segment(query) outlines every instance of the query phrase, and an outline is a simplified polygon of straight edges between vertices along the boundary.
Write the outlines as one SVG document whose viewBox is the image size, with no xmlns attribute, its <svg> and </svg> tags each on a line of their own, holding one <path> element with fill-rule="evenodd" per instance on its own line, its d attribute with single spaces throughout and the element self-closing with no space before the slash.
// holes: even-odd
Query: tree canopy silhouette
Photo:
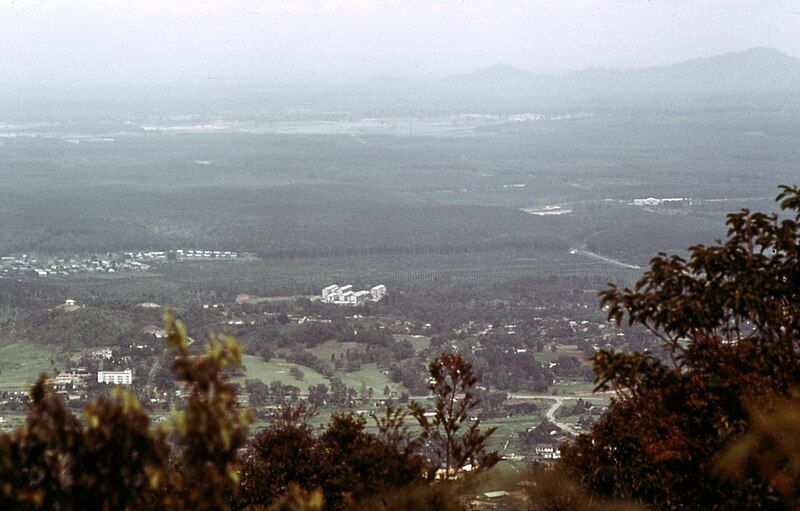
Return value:
<svg viewBox="0 0 800 511">
<path fill-rule="evenodd" d="M 613 286 L 601 294 L 610 320 L 641 325 L 659 339 L 669 358 L 663 361 L 650 353 L 619 353 L 603 350 L 596 353 L 593 360 L 598 389 L 615 389 L 616 397 L 605 416 L 573 445 L 564 445 L 561 466 L 596 496 L 635 499 L 662 509 L 785 509 L 790 506 L 755 466 L 744 467 L 735 481 L 720 476 L 716 469 L 718 452 L 741 437 L 751 422 L 748 404 L 790 396 L 800 383 L 800 188 L 783 186 L 777 198 L 782 212 L 770 214 L 745 210 L 727 216 L 728 238 L 710 246 L 693 246 L 687 259 L 674 255 L 658 254 L 633 289 Z"/>
</svg>

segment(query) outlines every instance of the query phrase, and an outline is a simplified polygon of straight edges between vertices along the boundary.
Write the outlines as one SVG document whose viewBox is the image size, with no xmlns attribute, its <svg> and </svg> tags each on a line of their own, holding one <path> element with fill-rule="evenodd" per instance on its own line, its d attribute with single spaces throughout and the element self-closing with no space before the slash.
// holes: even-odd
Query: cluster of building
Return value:
<svg viewBox="0 0 800 511">
<path fill-rule="evenodd" d="M 138 260 L 133 259 L 111 260 L 113 259 L 93 258 L 80 260 L 57 258 L 40 259 L 26 255 L 6 256 L 0 257 L 0 271 L 5 274 L 16 273 L 34 275 L 42 277 L 53 275 L 67 275 L 84 272 L 107 273 L 114 273 L 120 271 L 132 271 L 137 272 L 150 270 L 150 265 Z"/>
<path fill-rule="evenodd" d="M 647 198 L 633 199 L 633 205 L 638 206 L 657 206 L 666 205 L 677 206 L 692 205 L 692 199 L 688 198 L 659 198 L 649 197 Z"/>
<path fill-rule="evenodd" d="M 25 254 L 4 256 L 0 257 L 0 275 L 15 273 L 33 275 L 43 277 L 53 275 L 67 275 L 84 272 L 107 273 L 114 273 L 122 271 L 139 272 L 151 270 L 151 263 L 165 262 L 170 259 L 179 260 L 214 259 L 238 259 L 239 253 L 230 251 L 192 250 L 179 249 L 172 251 L 145 251 L 98 255 L 82 259 L 68 259 L 56 257 L 41 258 Z"/>
<path fill-rule="evenodd" d="M 322 302 L 340 305 L 358 306 L 363 305 L 368 301 L 372 301 L 376 302 L 382 299 L 386 294 L 387 288 L 384 284 L 377 285 L 368 290 L 364 290 L 354 291 L 352 285 L 348 285 L 340 286 L 335 284 L 325 287 L 322 291 Z"/>
<path fill-rule="evenodd" d="M 51 379 L 51 383 L 56 387 L 72 386 L 73 387 L 82 387 L 87 384 L 91 376 L 87 370 L 83 368 L 79 368 L 68 371 L 63 371 Z M 121 371 L 97 371 L 97 382 L 100 383 L 120 385 L 131 385 L 133 380 L 131 368 Z"/>
<path fill-rule="evenodd" d="M 169 259 L 171 254 L 176 259 L 215 258 L 227 258 L 231 259 L 239 257 L 237 252 L 226 251 L 183 249 L 176 249 L 178 250 L 161 251 L 128 252 L 124 253 L 125 258 L 137 260 L 164 261 Z"/>
<path fill-rule="evenodd" d="M 238 252 L 224 251 L 198 250 L 187 250 L 179 249 L 175 251 L 177 259 L 188 259 L 211 258 L 234 259 L 238 257 Z"/>
</svg>

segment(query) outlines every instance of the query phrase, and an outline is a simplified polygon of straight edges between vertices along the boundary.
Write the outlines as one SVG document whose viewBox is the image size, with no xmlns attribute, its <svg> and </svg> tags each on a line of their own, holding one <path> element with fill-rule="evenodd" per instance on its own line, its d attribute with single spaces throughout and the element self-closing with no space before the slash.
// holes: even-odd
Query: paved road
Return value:
<svg viewBox="0 0 800 511">
<path fill-rule="evenodd" d="M 574 248 L 570 250 L 570 254 L 575 254 L 582 255 L 588 257 L 625 268 L 632 269 L 641 269 L 641 266 L 624 262 L 619 260 L 615 259 L 588 251 L 582 247 L 580 248 Z"/>
<path fill-rule="evenodd" d="M 550 400 L 555 401 L 546 412 L 546 418 L 564 432 L 574 435 L 578 435 L 580 433 L 570 425 L 556 420 L 555 415 L 557 411 L 563 404 L 565 400 L 576 400 L 580 397 L 567 396 L 545 395 L 535 395 L 511 394 L 510 399 L 527 399 Z"/>
</svg>

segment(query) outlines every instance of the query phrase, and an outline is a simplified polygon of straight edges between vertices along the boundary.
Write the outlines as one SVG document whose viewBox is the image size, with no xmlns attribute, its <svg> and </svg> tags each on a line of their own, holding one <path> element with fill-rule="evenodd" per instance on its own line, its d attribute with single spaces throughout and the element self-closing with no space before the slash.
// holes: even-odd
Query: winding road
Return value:
<svg viewBox="0 0 800 511">
<path fill-rule="evenodd" d="M 545 395 L 534 395 L 512 394 L 510 396 L 511 399 L 534 400 L 551 400 L 555 402 L 550 406 L 546 412 L 546 416 L 547 420 L 553 423 L 557 427 L 564 432 L 573 435 L 578 435 L 579 433 L 574 427 L 566 423 L 560 422 L 556 420 L 555 415 L 558 409 L 563 406 L 565 400 L 575 400 L 580 399 L 579 397 L 567 396 Z"/>
</svg>

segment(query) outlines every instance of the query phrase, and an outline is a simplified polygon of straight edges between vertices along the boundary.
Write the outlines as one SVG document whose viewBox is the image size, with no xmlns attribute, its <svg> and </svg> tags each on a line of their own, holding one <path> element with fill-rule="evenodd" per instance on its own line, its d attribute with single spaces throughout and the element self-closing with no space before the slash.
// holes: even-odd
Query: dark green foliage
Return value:
<svg viewBox="0 0 800 511">
<path fill-rule="evenodd" d="M 149 419 L 132 397 L 120 393 L 110 400 L 101 397 L 85 409 L 85 424 L 70 414 L 52 391 L 46 387 L 41 377 L 32 390 L 29 414 L 25 425 L 10 435 L 0 435 L 0 509 L 106 510 L 142 507 L 154 494 L 166 467 L 168 450 L 163 433 L 150 430 Z"/>
<path fill-rule="evenodd" d="M 586 488 L 599 495 L 637 499 L 661 509 L 787 509 L 778 492 L 750 466 L 735 483 L 714 475 L 717 452 L 741 436 L 751 421 L 745 398 L 764 400 L 788 396 L 800 381 L 800 189 L 783 187 L 778 199 L 786 215 L 752 213 L 746 210 L 728 216 L 728 239 L 714 246 L 692 246 L 689 259 L 661 254 L 651 261 L 650 267 L 633 289 L 610 288 L 601 298 L 611 320 L 642 325 L 660 340 L 672 363 L 665 363 L 648 353 L 623 354 L 602 350 L 593 359 L 599 388 L 617 390 L 617 397 L 607 413 L 588 435 L 582 435 L 574 445 L 564 446 L 562 465 Z"/>
<path fill-rule="evenodd" d="M 31 391 L 29 415 L 26 424 L 11 435 L 0 435 L 0 510 L 169 510 L 284 509 L 294 511 L 329 509 L 369 509 L 462 510 L 468 494 L 462 484 L 429 484 L 428 479 L 440 465 L 440 456 L 431 463 L 419 452 L 423 441 L 438 455 L 443 455 L 446 478 L 453 477 L 467 462 L 478 468 L 488 468 L 496 462 L 496 454 L 485 451 L 485 441 L 494 429 L 481 432 L 478 420 L 461 430 L 479 400 L 471 393 L 477 378 L 461 356 L 443 355 L 429 366 L 437 401 L 437 417 L 423 425 L 423 439 L 412 436 L 407 426 L 408 411 L 391 407 L 381 416 L 374 415 L 377 434 L 366 432 L 366 419 L 351 413 L 334 415 L 321 433 L 315 434 L 307 422 L 312 413 L 304 408 L 286 410 L 279 420 L 246 443 L 251 414 L 237 405 L 236 386 L 226 379 L 240 362 L 241 348 L 231 338 L 212 336 L 203 355 L 190 354 L 185 326 L 167 314 L 165 331 L 172 358 L 171 370 L 178 390 L 184 394 L 183 407 L 170 424 L 156 429 L 133 396 L 115 390 L 85 407 L 83 421 L 71 414 L 41 378 Z M 341 402 L 352 400 L 355 393 L 334 377 L 329 394 L 324 385 L 311 389 L 310 400 Z M 254 380 L 244 382 L 254 401 L 276 400 L 276 389 Z"/>
<path fill-rule="evenodd" d="M 306 410 L 302 408 L 297 410 L 285 409 L 281 419 L 259 433 L 249 445 L 243 457 L 240 479 L 241 484 L 237 498 L 237 506 L 242 507 L 255 504 L 268 505 L 274 501 L 287 490 L 292 482 L 310 490 L 322 486 L 323 478 L 319 471 L 321 461 L 317 450 L 320 446 L 304 416 Z"/>
<path fill-rule="evenodd" d="M 735 481 L 747 480 L 753 469 L 757 470 L 769 484 L 779 492 L 792 509 L 800 509 L 800 400 L 796 394 L 789 398 L 765 401 L 749 400 L 748 407 L 750 421 L 748 431 L 721 454 L 717 462 L 718 474 L 731 477 Z"/>
<path fill-rule="evenodd" d="M 587 493 L 585 489 L 567 478 L 561 473 L 544 466 L 535 465 L 528 476 L 528 481 L 523 486 L 529 505 L 528 511 L 645 511 L 644 507 L 628 502 L 603 498 Z"/>
<path fill-rule="evenodd" d="M 170 429 L 154 429 L 135 397 L 116 391 L 111 399 L 101 397 L 85 408 L 83 422 L 72 415 L 41 378 L 31 391 L 30 408 L 26 424 L 11 435 L 0 435 L 0 509 L 94 510 L 155 509 L 177 510 L 228 509 L 227 494 L 237 485 L 235 454 L 245 441 L 249 418 L 247 414 L 236 409 L 233 388 L 225 379 L 222 372 L 225 367 L 238 365 L 240 350 L 231 339 L 212 339 L 204 356 L 192 356 L 187 353 L 185 328 L 169 316 L 166 321 L 167 337 L 175 356 L 172 372 L 188 392 L 184 408 Z"/>
<path fill-rule="evenodd" d="M 446 480 L 453 478 L 469 464 L 473 470 L 490 468 L 499 461 L 499 455 L 495 452 L 487 452 L 485 442 L 496 428 L 480 429 L 480 420 L 471 417 L 471 412 L 481 403 L 472 389 L 479 379 L 473 372 L 472 367 L 461 355 L 443 353 L 429 364 L 430 381 L 428 387 L 433 393 L 435 402 L 433 415 L 429 417 L 425 408 L 413 401 L 410 406 L 413 417 L 417 420 L 422 430 L 421 439 L 427 447 L 435 468 L 443 470 L 442 478 Z"/>
<path fill-rule="evenodd" d="M 229 367 L 235 368 L 240 364 L 241 348 L 232 338 L 212 338 L 207 346 L 205 356 L 189 356 L 185 327 L 168 316 L 166 327 L 166 339 L 176 356 L 172 368 L 176 380 L 190 389 L 184 408 L 173 424 L 173 429 L 177 446 L 179 469 L 168 483 L 166 502 L 171 506 L 195 510 L 214 510 L 227 508 L 227 495 L 236 488 L 238 481 L 237 450 L 245 445 L 249 425 L 252 419 L 249 412 L 238 408 L 235 388 L 224 375 L 224 370 Z"/>
<path fill-rule="evenodd" d="M 236 501 L 241 508 L 250 505 L 269 505 L 294 484 L 306 489 L 322 488 L 325 499 L 325 509 L 339 509 L 349 504 L 385 491 L 423 481 L 425 460 L 414 452 L 413 443 L 404 441 L 405 433 L 401 426 L 402 421 L 378 422 L 382 437 L 365 432 L 366 420 L 352 414 L 334 415 L 323 433 L 315 436 L 306 421 L 307 415 L 304 409 L 291 411 L 287 409 L 279 420 L 258 434 L 244 455 L 240 490 Z"/>
</svg>

